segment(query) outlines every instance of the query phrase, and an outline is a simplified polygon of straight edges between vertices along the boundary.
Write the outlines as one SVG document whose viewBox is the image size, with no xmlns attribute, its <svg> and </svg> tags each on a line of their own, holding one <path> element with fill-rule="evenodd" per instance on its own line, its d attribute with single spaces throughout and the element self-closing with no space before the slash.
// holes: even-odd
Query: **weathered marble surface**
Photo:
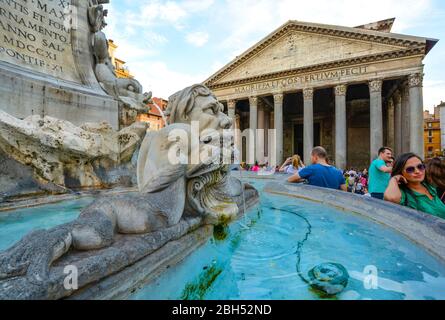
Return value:
<svg viewBox="0 0 445 320">
<path fill-rule="evenodd" d="M 57 119 L 50 117 L 30 116 L 23 120 L 18 119 L 0 110 L 0 150 L 13 159 L 32 168 L 34 177 L 39 184 L 53 184 L 60 187 L 101 187 L 114 178 L 103 174 L 104 171 L 114 169 L 124 164 L 130 163 L 135 152 L 139 147 L 145 135 L 148 125 L 144 123 L 136 123 L 118 132 L 114 131 L 108 123 L 87 123 L 78 127 L 67 121 Z"/>
<path fill-rule="evenodd" d="M 0 109 L 14 116 L 22 119 L 31 115 L 50 116 L 69 121 L 78 126 L 86 122 L 97 122 L 105 120 L 116 130 L 134 123 L 138 112 L 146 111 L 145 103 L 151 99 L 151 93 L 144 94 L 141 84 L 136 79 L 117 79 L 114 68 L 109 59 L 106 35 L 101 31 L 106 25 L 104 19 L 107 13 L 103 5 L 110 2 L 106 0 L 88 0 L 52 1 L 35 0 L 37 1 L 3 1 L 0 25 L 0 94 Z"/>
</svg>

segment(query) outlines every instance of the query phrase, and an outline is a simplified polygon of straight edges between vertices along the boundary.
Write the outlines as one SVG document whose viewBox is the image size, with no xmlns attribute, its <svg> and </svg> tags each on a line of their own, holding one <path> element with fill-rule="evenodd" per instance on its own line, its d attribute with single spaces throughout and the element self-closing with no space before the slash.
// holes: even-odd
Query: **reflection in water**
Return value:
<svg viewBox="0 0 445 320">
<path fill-rule="evenodd" d="M 227 231 L 226 241 L 211 240 L 178 265 L 171 268 L 154 282 L 147 285 L 133 295 L 130 299 L 179 299 L 186 288 L 200 291 L 194 298 L 215 300 L 226 299 L 253 299 L 257 300 L 278 299 L 319 299 L 333 297 L 320 296 L 319 292 L 310 289 L 300 275 L 305 275 L 315 266 L 325 262 L 335 262 L 344 266 L 351 277 L 345 291 L 337 295 L 336 299 L 348 300 L 363 299 L 395 300 L 404 299 L 445 299 L 445 266 L 425 251 L 392 230 L 359 217 L 317 204 L 302 200 L 267 194 L 261 194 L 261 211 L 253 210 L 243 219 L 230 225 Z M 376 289 L 366 289 L 364 269 L 368 266 L 375 266 L 378 271 L 378 285 Z M 261 182 L 252 181 L 261 192 L 262 188 Z M 213 264 L 218 272 L 209 269 Z"/>
</svg>

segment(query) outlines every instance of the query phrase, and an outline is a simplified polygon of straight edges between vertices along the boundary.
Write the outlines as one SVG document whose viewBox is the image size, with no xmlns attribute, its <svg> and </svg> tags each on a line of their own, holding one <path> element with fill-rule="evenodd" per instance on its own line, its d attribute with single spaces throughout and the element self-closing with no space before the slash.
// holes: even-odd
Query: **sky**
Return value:
<svg viewBox="0 0 445 320">
<path fill-rule="evenodd" d="M 126 62 L 131 72 L 144 86 L 145 91 L 152 91 L 154 96 L 166 99 L 175 92 L 193 84 L 202 82 L 230 61 L 289 20 L 295 20 L 352 27 L 393 17 L 396 19 L 392 32 L 438 39 L 442 39 L 425 58 L 424 99 L 425 109 L 432 110 L 434 106 L 445 100 L 445 1 L 441 0 L 307 0 L 184 0 L 180 1 L 142 0 L 111 0 L 110 4 L 105 5 L 109 12 L 107 19 L 108 25 L 103 32 L 118 45 L 117 56 Z"/>
</svg>

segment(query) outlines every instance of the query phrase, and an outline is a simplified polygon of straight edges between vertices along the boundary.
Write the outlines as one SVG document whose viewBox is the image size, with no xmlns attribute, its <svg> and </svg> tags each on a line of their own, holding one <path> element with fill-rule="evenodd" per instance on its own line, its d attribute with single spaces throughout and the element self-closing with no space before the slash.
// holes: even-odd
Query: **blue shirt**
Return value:
<svg viewBox="0 0 445 320">
<path fill-rule="evenodd" d="M 342 185 L 346 185 L 345 179 L 341 171 L 331 166 L 326 166 L 319 164 L 315 164 L 307 167 L 303 169 L 299 172 L 299 176 L 304 179 L 308 180 L 309 185 L 327 188 L 334 189 L 340 189 Z"/>
<path fill-rule="evenodd" d="M 386 162 L 379 158 L 372 162 L 369 171 L 369 181 L 368 186 L 369 193 L 385 193 L 389 183 L 391 175 L 390 173 L 386 173 L 380 170 L 381 167 L 384 166 L 386 167 Z"/>
</svg>

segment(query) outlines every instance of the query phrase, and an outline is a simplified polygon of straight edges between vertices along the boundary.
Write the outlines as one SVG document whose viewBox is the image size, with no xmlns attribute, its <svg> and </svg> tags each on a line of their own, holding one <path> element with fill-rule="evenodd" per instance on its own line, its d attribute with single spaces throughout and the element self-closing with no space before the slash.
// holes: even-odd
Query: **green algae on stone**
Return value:
<svg viewBox="0 0 445 320">
<path fill-rule="evenodd" d="M 223 224 L 219 224 L 219 225 L 214 226 L 214 230 L 213 235 L 215 240 L 218 241 L 222 241 L 226 240 L 229 234 L 229 230 L 228 226 Z"/>
<path fill-rule="evenodd" d="M 185 287 L 181 295 L 181 300 L 204 300 L 205 295 L 212 285 L 216 279 L 222 272 L 223 270 L 215 265 L 210 266 L 212 267 L 207 267 L 200 275 L 196 282 L 192 283 L 188 283 Z"/>
</svg>

